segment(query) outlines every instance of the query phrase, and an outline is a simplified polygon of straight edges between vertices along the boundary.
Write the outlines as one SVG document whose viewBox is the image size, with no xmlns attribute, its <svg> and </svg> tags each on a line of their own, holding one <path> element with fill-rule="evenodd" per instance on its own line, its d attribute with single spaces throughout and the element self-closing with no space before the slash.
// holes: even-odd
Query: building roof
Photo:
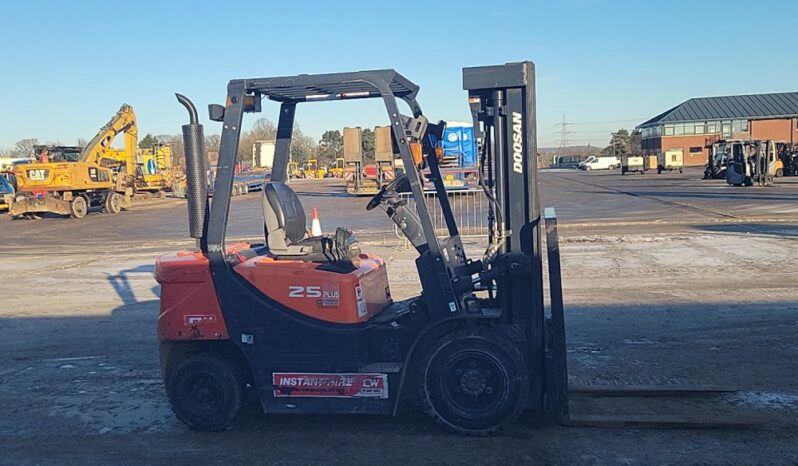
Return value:
<svg viewBox="0 0 798 466">
<path fill-rule="evenodd" d="M 728 119 L 757 119 L 798 116 L 798 92 L 759 94 L 728 96 L 692 98 L 642 123 L 637 127 L 643 127 L 666 123 Z"/>
</svg>

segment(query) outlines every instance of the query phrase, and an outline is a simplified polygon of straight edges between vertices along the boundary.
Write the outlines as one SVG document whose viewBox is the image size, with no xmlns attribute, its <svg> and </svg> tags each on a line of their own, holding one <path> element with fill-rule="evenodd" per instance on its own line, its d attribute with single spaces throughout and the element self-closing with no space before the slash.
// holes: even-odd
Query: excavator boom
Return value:
<svg viewBox="0 0 798 466">
<path fill-rule="evenodd" d="M 127 104 L 123 104 L 117 113 L 112 117 L 110 121 L 103 126 L 84 149 L 80 157 L 81 161 L 93 164 L 100 164 L 101 161 L 111 149 L 111 145 L 116 136 L 121 133 L 124 133 L 124 151 L 126 160 L 135 160 L 136 147 L 137 143 L 137 128 L 136 117 L 133 108 Z M 118 156 L 110 156 L 106 158 L 118 159 Z"/>
</svg>

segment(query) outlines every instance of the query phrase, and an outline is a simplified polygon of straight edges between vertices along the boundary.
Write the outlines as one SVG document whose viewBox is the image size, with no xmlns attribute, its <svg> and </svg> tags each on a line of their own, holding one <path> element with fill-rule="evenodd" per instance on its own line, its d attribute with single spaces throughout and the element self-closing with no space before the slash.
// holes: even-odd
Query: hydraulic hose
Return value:
<svg viewBox="0 0 798 466">
<path fill-rule="evenodd" d="M 203 239 L 205 235 L 205 228 L 208 205 L 207 198 L 207 165 L 204 144 L 204 130 L 202 125 L 198 123 L 198 117 L 196 108 L 190 100 L 181 94 L 175 94 L 178 101 L 188 110 L 190 123 L 182 126 L 182 130 L 186 165 L 186 192 L 188 215 L 189 233 L 192 238 Z M 199 241 L 202 246 L 203 241 Z"/>
</svg>

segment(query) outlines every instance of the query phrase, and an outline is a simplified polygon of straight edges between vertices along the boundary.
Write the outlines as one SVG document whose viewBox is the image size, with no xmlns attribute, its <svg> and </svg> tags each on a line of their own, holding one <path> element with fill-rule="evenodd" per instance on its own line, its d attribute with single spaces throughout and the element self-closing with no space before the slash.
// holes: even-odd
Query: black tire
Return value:
<svg viewBox="0 0 798 466">
<path fill-rule="evenodd" d="M 193 429 L 204 431 L 219 431 L 229 426 L 241 410 L 245 396 L 245 386 L 244 379 L 238 367 L 219 356 L 208 353 L 200 353 L 189 357 L 177 364 L 172 374 L 166 376 L 166 389 L 172 410 L 179 419 Z"/>
<path fill-rule="evenodd" d="M 81 196 L 76 196 L 70 203 L 70 214 L 72 218 L 76 218 L 78 219 L 83 218 L 87 215 L 88 211 L 88 203 L 85 197 Z"/>
<path fill-rule="evenodd" d="M 529 387 L 528 376 L 523 356 L 517 347 L 509 339 L 483 329 L 470 329 L 451 332 L 444 336 L 430 348 L 428 354 L 421 364 L 419 378 L 421 397 L 425 411 L 447 430 L 463 435 L 476 436 L 490 435 L 511 425 L 525 408 Z"/>
<path fill-rule="evenodd" d="M 104 205 L 104 212 L 114 214 L 116 214 L 120 212 L 122 208 L 122 199 L 120 193 L 113 192 L 107 196 Z"/>
<path fill-rule="evenodd" d="M 593 169 L 589 166 L 585 166 L 585 171 L 590 171 Z"/>
<path fill-rule="evenodd" d="M 782 177 L 784 174 L 783 169 L 777 169 L 775 173 L 775 177 Z"/>
<path fill-rule="evenodd" d="M 613 165 L 609 165 L 608 168 L 608 170 L 614 170 L 616 167 Z"/>
</svg>

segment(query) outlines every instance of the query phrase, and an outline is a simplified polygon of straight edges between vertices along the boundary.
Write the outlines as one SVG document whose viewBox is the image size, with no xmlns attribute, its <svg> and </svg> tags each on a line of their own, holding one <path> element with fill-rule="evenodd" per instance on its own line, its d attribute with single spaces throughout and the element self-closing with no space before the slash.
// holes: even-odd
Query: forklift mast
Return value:
<svg viewBox="0 0 798 466">
<path fill-rule="evenodd" d="M 502 218 L 498 219 L 504 227 L 507 241 L 499 248 L 501 252 L 522 252 L 540 263 L 540 236 L 538 232 L 540 213 L 537 184 L 534 65 L 531 61 L 501 65 L 465 68 L 463 72 L 463 88 L 469 92 L 469 100 L 476 136 L 486 160 L 481 172 L 488 171 L 487 182 L 489 188 L 495 192 L 495 196 Z"/>
<path fill-rule="evenodd" d="M 463 89 L 469 92 L 468 100 L 472 115 L 475 136 L 480 147 L 480 182 L 490 202 L 488 250 L 485 255 L 485 271 L 481 275 L 481 286 L 496 291 L 496 302 L 492 304 L 502 310 L 502 320 L 515 327 L 523 330 L 523 338 L 530 374 L 542 374 L 545 370 L 544 316 L 539 199 L 537 186 L 535 83 L 534 63 L 528 61 L 501 65 L 463 68 Z M 545 390 L 543 377 L 530 379 L 531 406 L 541 408 Z M 487 282 L 495 280 L 495 287 Z"/>
</svg>

